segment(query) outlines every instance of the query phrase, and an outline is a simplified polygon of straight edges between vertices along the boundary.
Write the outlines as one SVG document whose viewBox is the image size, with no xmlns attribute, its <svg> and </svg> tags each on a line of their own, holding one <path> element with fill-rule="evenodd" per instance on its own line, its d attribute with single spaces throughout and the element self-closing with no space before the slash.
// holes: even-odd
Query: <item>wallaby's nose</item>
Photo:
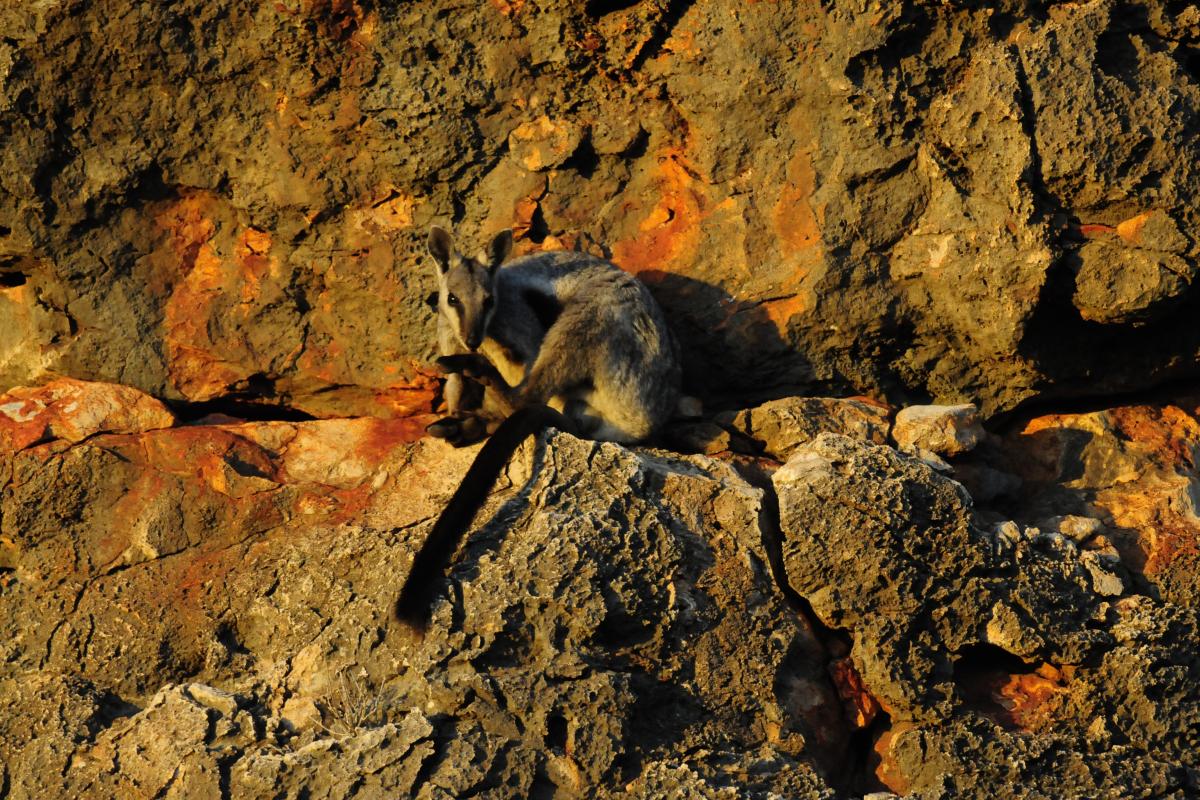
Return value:
<svg viewBox="0 0 1200 800">
<path fill-rule="evenodd" d="M 474 351 L 478 348 L 481 342 L 481 336 L 477 334 L 473 334 L 467 338 L 466 343 L 469 348 Z"/>
</svg>

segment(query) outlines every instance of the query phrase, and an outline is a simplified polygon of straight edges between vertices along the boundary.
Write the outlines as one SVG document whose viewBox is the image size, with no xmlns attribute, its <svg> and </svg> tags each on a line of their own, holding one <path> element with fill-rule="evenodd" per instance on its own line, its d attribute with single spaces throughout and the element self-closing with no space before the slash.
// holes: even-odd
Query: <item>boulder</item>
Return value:
<svg viewBox="0 0 1200 800">
<path fill-rule="evenodd" d="M 960 455 L 973 449 L 987 436 L 981 424 L 977 408 L 972 404 L 960 404 L 951 406 L 912 406 L 901 409 L 897 414 L 891 433 L 900 449 L 910 452 L 927 452 L 947 457 Z"/>
<path fill-rule="evenodd" d="M 1182 796 L 1194 786 L 1196 766 L 1188 723 L 1200 709 L 1200 662 L 1191 643 L 1200 632 L 1194 607 L 1129 594 L 1111 567 L 1057 533 L 998 536 L 980 526 L 963 487 L 920 462 L 885 448 L 826 433 L 798 451 L 773 477 L 779 496 L 783 560 L 789 585 L 808 600 L 823 623 L 849 632 L 852 664 L 883 709 L 874 746 L 875 778 L 893 791 L 931 797 L 982 796 L 1038 797 L 1063 792 L 1084 796 Z"/>
</svg>

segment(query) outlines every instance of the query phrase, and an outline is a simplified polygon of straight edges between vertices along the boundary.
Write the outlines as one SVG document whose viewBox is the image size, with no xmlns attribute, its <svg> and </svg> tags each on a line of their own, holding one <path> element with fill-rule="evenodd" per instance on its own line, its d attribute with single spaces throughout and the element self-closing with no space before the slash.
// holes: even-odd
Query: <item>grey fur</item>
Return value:
<svg viewBox="0 0 1200 800">
<path fill-rule="evenodd" d="M 678 347 L 656 302 L 642 283 L 609 262 L 585 253 L 560 251 L 527 255 L 500 266 L 512 246 L 511 232 L 506 231 L 493 240 L 486 257 L 466 258 L 454 249 L 448 233 L 438 227 L 430 231 L 429 248 L 439 268 L 439 347 L 443 356 L 481 352 L 504 380 L 494 374 L 478 376 L 489 384 L 491 397 L 504 415 L 524 406 L 550 404 L 559 407 L 584 436 L 627 443 L 647 439 L 675 414 L 679 402 L 681 373 Z M 451 374 L 447 380 L 446 401 L 452 415 L 470 410 L 463 401 L 462 376 Z"/>
</svg>

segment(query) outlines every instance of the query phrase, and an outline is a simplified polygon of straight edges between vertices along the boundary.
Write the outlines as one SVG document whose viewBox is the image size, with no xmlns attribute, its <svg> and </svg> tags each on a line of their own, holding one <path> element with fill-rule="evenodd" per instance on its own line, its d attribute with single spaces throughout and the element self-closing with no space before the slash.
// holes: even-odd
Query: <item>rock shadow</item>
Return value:
<svg viewBox="0 0 1200 800">
<path fill-rule="evenodd" d="M 720 287 L 693 278 L 658 270 L 647 270 L 638 274 L 661 307 L 680 345 L 685 392 L 703 399 L 706 411 L 747 407 L 783 397 L 810 392 L 822 385 L 817 379 L 812 363 L 799 349 L 799 344 L 784 337 L 762 301 L 738 300 Z"/>
<path fill-rule="evenodd" d="M 1182 296 L 1160 304 L 1145 319 L 1106 323 L 1085 319 L 1074 303 L 1081 262 L 1076 252 L 1068 251 L 1050 268 L 1038 302 L 1030 318 L 1017 349 L 1017 355 L 1034 363 L 1038 372 L 1046 378 L 1036 395 L 993 420 L 998 426 L 1037 413 L 1110 406 L 1129 397 L 1149 396 L 1181 383 L 1191 386 L 1196 382 L 1196 359 L 1179 357 L 1181 352 L 1200 352 L 1200 296 L 1194 287 Z M 1147 382 L 1146 375 L 1154 375 L 1152 382 Z"/>
</svg>

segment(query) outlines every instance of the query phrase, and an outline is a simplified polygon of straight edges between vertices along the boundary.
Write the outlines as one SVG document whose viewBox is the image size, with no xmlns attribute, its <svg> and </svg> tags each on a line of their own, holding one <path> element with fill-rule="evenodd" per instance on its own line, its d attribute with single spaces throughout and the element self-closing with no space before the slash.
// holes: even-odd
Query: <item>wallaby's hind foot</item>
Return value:
<svg viewBox="0 0 1200 800">
<path fill-rule="evenodd" d="M 484 419 L 476 415 L 466 415 L 462 416 L 447 416 L 428 425 L 425 430 L 432 436 L 443 439 L 456 447 L 461 447 L 473 444 L 485 438 L 491 431 L 492 426 Z"/>
<path fill-rule="evenodd" d="M 433 422 L 426 426 L 425 431 L 433 437 L 452 441 L 461 436 L 462 428 L 462 420 L 452 416 L 447 416 Z"/>
</svg>

